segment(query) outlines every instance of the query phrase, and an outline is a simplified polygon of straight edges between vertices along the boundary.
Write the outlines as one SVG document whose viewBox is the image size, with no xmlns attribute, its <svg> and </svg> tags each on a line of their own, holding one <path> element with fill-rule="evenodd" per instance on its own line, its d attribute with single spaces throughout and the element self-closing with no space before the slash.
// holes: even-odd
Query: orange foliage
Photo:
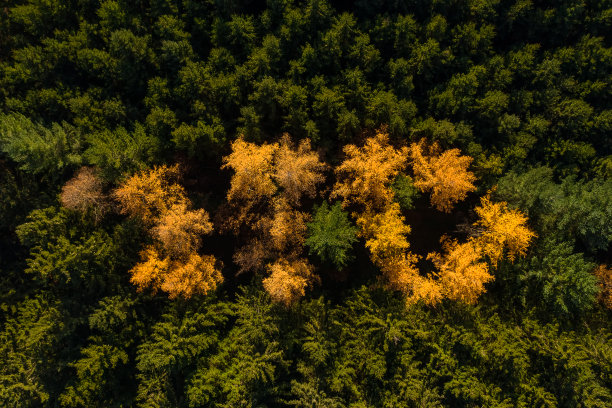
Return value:
<svg viewBox="0 0 612 408">
<path fill-rule="evenodd" d="M 309 219 L 309 214 L 295 210 L 283 199 L 277 199 L 274 204 L 274 213 L 268 228 L 270 238 L 270 242 L 274 249 L 285 253 L 294 251 L 301 252 L 306 238 L 307 230 L 307 222 Z"/>
<path fill-rule="evenodd" d="M 180 296 L 188 298 L 195 294 L 204 294 L 215 289 L 223 280 L 221 273 L 215 266 L 216 260 L 214 256 L 209 255 L 201 256 L 196 253 L 191 253 L 185 261 L 175 261 L 167 274 L 165 274 L 162 282 L 160 288 L 169 294 L 170 299 Z"/>
<path fill-rule="evenodd" d="M 319 159 L 318 154 L 311 149 L 310 139 L 303 139 L 295 150 L 287 134 L 285 134 L 282 139 L 275 158 L 274 177 L 278 185 L 283 191 L 283 195 L 291 204 L 298 204 L 302 196 L 306 195 L 312 198 L 316 195 L 317 189 L 317 185 L 324 181 L 323 171 L 327 168 Z"/>
<path fill-rule="evenodd" d="M 109 203 L 103 191 L 103 187 L 102 182 L 97 175 L 93 168 L 86 167 L 82 167 L 73 178 L 68 181 L 63 187 L 60 196 L 60 201 L 63 206 L 71 210 L 82 212 L 92 210 L 95 221 L 99 222 L 109 209 Z"/>
<path fill-rule="evenodd" d="M 493 280 L 493 276 L 488 271 L 488 265 L 482 261 L 482 255 L 477 245 L 471 240 L 465 243 L 460 244 L 456 241 L 450 241 L 443 239 L 444 255 L 436 253 L 430 253 L 427 258 L 433 262 L 437 269 L 438 283 L 442 291 L 443 296 L 450 299 L 472 304 L 476 302 L 479 295 L 485 291 L 484 284 Z"/>
<path fill-rule="evenodd" d="M 337 180 L 331 197 L 343 197 L 343 205 L 357 204 L 372 209 L 382 209 L 391 203 L 393 199 L 393 191 L 389 188 L 393 180 L 405 167 L 408 155 L 408 149 L 396 149 L 389 144 L 387 134 L 380 130 L 375 137 L 368 138 L 362 148 L 354 145 L 348 145 L 343 148 L 347 158 L 336 168 Z"/>
<path fill-rule="evenodd" d="M 468 156 L 461 156 L 459 149 L 452 149 L 439 153 L 439 147 L 436 142 L 430 147 L 428 153 L 423 153 L 425 141 L 421 140 L 418 144 L 414 142 L 410 147 L 413 169 L 415 175 L 414 184 L 421 192 L 431 191 L 431 204 L 441 211 L 450 212 L 455 204 L 466 197 L 467 193 L 477 190 L 473 183 L 476 179 L 473 173 L 467 170 L 473 159 Z"/>
<path fill-rule="evenodd" d="M 160 241 L 165 252 L 169 255 L 175 257 L 181 257 L 197 250 L 201 243 L 200 234 L 210 234 L 213 229 L 212 224 L 209 219 L 209 215 L 203 209 L 195 210 L 188 210 L 185 202 L 178 203 L 180 204 L 175 204 L 162 214 L 158 221 L 156 226 L 151 230 L 153 236 Z"/>
<path fill-rule="evenodd" d="M 306 287 L 313 281 L 313 267 L 304 260 L 300 259 L 290 262 L 283 257 L 273 263 L 268 265 L 270 275 L 263 280 L 264 287 L 271 296 L 274 301 L 282 303 L 288 306 L 304 295 Z"/>
<path fill-rule="evenodd" d="M 185 194 L 183 188 L 179 185 L 173 182 L 179 176 L 178 166 L 171 167 L 163 166 L 154 168 L 154 169 L 134 175 L 125 181 L 119 188 L 115 190 L 113 195 L 117 199 L 121 213 L 140 218 L 146 224 L 152 224 L 165 212 L 173 205 L 180 203 L 185 201 Z"/>
<path fill-rule="evenodd" d="M 162 259 L 155 248 L 150 247 L 141 253 L 143 261 L 131 269 L 131 282 L 137 285 L 140 291 L 148 287 L 155 292 L 160 289 L 168 293 L 170 298 L 181 296 L 188 298 L 195 294 L 208 292 L 215 289 L 217 285 L 223 281 L 222 275 L 215 266 L 216 259 L 212 256 L 201 257 L 195 253 L 189 254 L 185 261 L 179 260 L 171 260 L 168 256 Z"/>
<path fill-rule="evenodd" d="M 205 293 L 216 288 L 223 279 L 221 274 L 215 267 L 216 259 L 212 256 L 201 256 L 196 253 L 201 244 L 201 235 L 211 233 L 213 228 L 208 213 L 201 209 L 197 210 L 189 209 L 190 204 L 182 187 L 173 182 L 179 175 L 177 166 L 170 168 L 163 166 L 133 176 L 124 182 L 113 194 L 119 202 L 121 212 L 140 218 L 150 229 L 150 233 L 157 241 L 155 245 L 148 248 L 141 253 L 142 262 L 138 264 L 130 271 L 132 275 L 131 280 L 141 290 L 149 288 L 155 291 L 160 289 L 168 293 L 171 298 L 179 296 L 188 297 L 198 293 Z"/>
<path fill-rule="evenodd" d="M 595 269 L 594 274 L 598 278 L 600 287 L 600 291 L 599 298 L 603 305 L 608 309 L 612 309 L 612 270 L 604 265 L 600 265 Z"/>
<path fill-rule="evenodd" d="M 508 248 L 508 258 L 512 261 L 518 256 L 524 256 L 530 242 L 536 235 L 527 226 L 527 218 L 521 211 L 508 209 L 506 202 L 491 203 L 489 195 L 481 198 L 481 205 L 474 209 L 479 217 L 479 219 L 474 225 L 480 234 L 475 239 L 483 254 L 489 258 L 494 267 L 503 256 L 504 248 Z"/>
<path fill-rule="evenodd" d="M 268 266 L 271 275 L 264 280 L 264 286 L 276 301 L 288 304 L 304 294 L 305 287 L 312 279 L 312 267 L 299 258 L 303 250 L 309 214 L 302 212 L 297 209 L 303 196 L 315 197 L 318 185 L 324 181 L 323 171 L 327 168 L 319 159 L 318 154 L 312 150 L 309 139 L 301 141 L 297 147 L 290 140 L 289 136 L 285 134 L 279 144 L 257 146 L 239 139 L 232 144 L 232 153 L 225 158 L 223 168 L 231 168 L 234 172 L 227 196 L 232 214 L 224 220 L 224 227 L 238 234 L 243 226 L 249 227 L 251 235 L 250 241 L 234 254 L 234 261 L 239 267 L 238 274 L 248 270 L 256 271 L 262 269 L 267 259 L 282 259 Z"/>
<path fill-rule="evenodd" d="M 224 164 L 221 169 L 230 168 L 234 170 L 234 174 L 231 181 L 230 189 L 227 194 L 228 201 L 239 200 L 250 202 L 256 201 L 271 196 L 275 193 L 276 189 L 272 179 L 273 169 L 273 161 L 274 155 L 278 149 L 278 144 L 265 144 L 258 146 L 239 138 L 232 143 L 232 154 L 223 158 Z"/>
<path fill-rule="evenodd" d="M 149 247 L 140 253 L 142 261 L 130 270 L 131 276 L 131 282 L 136 284 L 140 291 L 146 288 L 151 288 L 155 293 L 159 287 L 160 288 L 167 273 L 170 267 L 170 262 L 169 258 L 161 258 L 157 250 L 153 247 Z"/>
<path fill-rule="evenodd" d="M 357 224 L 361 230 L 360 235 L 366 239 L 366 246 L 370 251 L 373 262 L 377 264 L 384 263 L 385 258 L 397 257 L 410 247 L 405 235 L 410 232 L 410 227 L 404 223 L 404 219 L 400 211 L 400 207 L 398 203 L 391 203 L 384 211 L 376 214 L 369 212 L 362 214 L 357 220 Z"/>
</svg>

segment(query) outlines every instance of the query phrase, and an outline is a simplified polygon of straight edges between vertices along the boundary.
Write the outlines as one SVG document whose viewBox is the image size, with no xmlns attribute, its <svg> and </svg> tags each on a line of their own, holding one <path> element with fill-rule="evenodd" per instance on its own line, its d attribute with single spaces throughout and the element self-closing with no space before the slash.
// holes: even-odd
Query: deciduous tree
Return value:
<svg viewBox="0 0 612 408">
<path fill-rule="evenodd" d="M 436 253 L 430 253 L 427 258 L 433 262 L 437 269 L 436 274 L 438 278 L 438 284 L 444 297 L 450 299 L 472 304 L 476 302 L 480 294 L 485 291 L 484 284 L 493 280 L 494 278 L 489 272 L 487 263 L 482 260 L 482 254 L 479 247 L 473 240 L 463 243 L 459 243 L 455 240 L 450 240 L 443 238 L 443 248 L 445 252 L 443 255 Z"/>
<path fill-rule="evenodd" d="M 60 196 L 60 201 L 63 206 L 71 210 L 85 213 L 91 210 L 96 222 L 100 221 L 110 208 L 110 204 L 107 197 L 103 191 L 103 184 L 95 170 L 89 167 L 83 167 L 78 171 L 76 175 L 63 186 Z"/>
<path fill-rule="evenodd" d="M 493 266 L 496 266 L 498 261 L 502 258 L 506 248 L 509 260 L 513 261 L 516 257 L 525 255 L 529 244 L 536 234 L 527 227 L 527 218 L 521 211 L 508 209 L 506 202 L 499 202 L 495 203 L 491 202 L 489 195 L 481 198 L 481 205 L 475 208 L 476 213 L 480 217 L 474 226 L 478 234 L 475 241 L 483 255 L 488 257 Z"/>
<path fill-rule="evenodd" d="M 393 199 L 393 192 L 389 187 L 393 180 L 406 166 L 408 152 L 407 148 L 396 149 L 389 144 L 388 137 L 384 130 L 379 130 L 375 136 L 367 139 L 363 147 L 352 145 L 346 145 L 343 150 L 346 156 L 344 160 L 336 169 L 337 180 L 331 197 L 342 197 L 344 206 L 355 204 L 367 208 L 379 210 L 390 204 Z"/>
<path fill-rule="evenodd" d="M 156 167 L 151 170 L 138 173 L 132 176 L 125 181 L 114 191 L 113 196 L 118 200 L 120 213 L 141 219 L 145 224 L 150 225 L 154 223 L 175 204 L 183 203 L 186 201 L 184 190 L 180 185 L 175 182 L 179 174 L 178 165 L 170 167 L 164 166 Z"/>
<path fill-rule="evenodd" d="M 268 268 L 270 275 L 262 281 L 266 290 L 275 301 L 282 303 L 287 306 L 293 303 L 298 299 L 304 296 L 306 287 L 310 285 L 314 279 L 313 268 L 306 260 L 298 259 L 290 262 L 282 257 L 273 263 L 269 264 Z"/>
<path fill-rule="evenodd" d="M 459 149 L 452 149 L 441 152 L 439 146 L 436 141 L 426 149 L 424 138 L 418 143 L 413 143 L 410 147 L 410 154 L 415 177 L 414 184 L 421 192 L 431 191 L 431 204 L 441 211 L 450 212 L 454 205 L 465 198 L 468 192 L 475 191 L 476 189 L 473 183 L 476 179 L 473 173 L 467 170 L 473 159 L 468 156 L 461 156 Z"/>
</svg>

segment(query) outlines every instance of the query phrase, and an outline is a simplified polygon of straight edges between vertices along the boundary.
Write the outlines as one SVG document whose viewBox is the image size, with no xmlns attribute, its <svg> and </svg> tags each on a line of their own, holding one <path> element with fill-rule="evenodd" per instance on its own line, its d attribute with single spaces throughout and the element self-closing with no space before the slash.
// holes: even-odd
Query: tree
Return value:
<svg viewBox="0 0 612 408">
<path fill-rule="evenodd" d="M 410 147 L 410 153 L 415 177 L 414 184 L 421 192 L 431 191 L 431 204 L 441 211 L 450 212 L 454 205 L 465 198 L 468 192 L 475 191 L 476 187 L 472 184 L 476 179 L 473 173 L 467 170 L 473 159 L 468 156 L 461 156 L 459 149 L 452 149 L 441 152 L 439 146 L 436 141 L 426 150 L 423 138 L 419 143 L 413 143 Z"/>
<path fill-rule="evenodd" d="M 170 167 L 164 166 L 156 167 L 151 170 L 138 173 L 132 176 L 125 181 L 113 192 L 113 196 L 117 199 L 120 212 L 139 219 L 143 221 L 146 225 L 150 225 L 154 223 L 174 205 L 183 203 L 185 200 L 183 188 L 174 182 L 179 177 L 179 170 L 177 165 Z"/>
<path fill-rule="evenodd" d="M 143 171 L 151 164 L 156 162 L 160 149 L 159 140 L 146 133 L 144 125 L 136 123 L 132 132 L 120 127 L 112 131 L 108 130 L 92 133 L 87 139 L 89 146 L 83 155 L 88 163 L 99 168 L 102 176 L 107 180 L 114 181 L 138 171 Z"/>
<path fill-rule="evenodd" d="M 63 332 L 65 325 L 58 303 L 39 296 L 34 298 L 25 300 L 14 306 L 16 311 L 6 316 L 6 320 L 3 324 L 3 329 L 0 333 L 0 356 L 3 362 L 0 366 L 0 402 L 5 406 L 20 406 L 43 405 L 55 396 L 53 392 L 54 380 L 57 380 L 57 373 L 60 363 L 58 353 L 63 343 Z"/>
<path fill-rule="evenodd" d="M 474 225 L 478 234 L 475 241 L 483 255 L 488 257 L 493 266 L 496 266 L 498 261 L 503 257 L 505 247 L 508 250 L 507 255 L 511 262 L 518 256 L 524 256 L 531 240 L 537 235 L 527 227 L 527 218 L 521 211 L 508 209 L 506 202 L 491 203 L 489 195 L 481 198 L 481 205 L 476 207 L 475 210 L 479 218 Z"/>
<path fill-rule="evenodd" d="M 313 272 L 313 268 L 307 261 L 300 259 L 290 262 L 285 259 L 281 258 L 268 265 L 269 275 L 263 281 L 263 286 L 270 295 L 273 300 L 288 306 L 292 304 L 297 300 L 305 295 L 305 290 L 312 282 L 314 278 Z"/>
<path fill-rule="evenodd" d="M 374 210 L 385 208 L 393 199 L 393 192 L 389 187 L 396 176 L 405 168 L 408 155 L 408 150 L 404 148 L 398 150 L 388 144 L 388 136 L 384 130 L 379 130 L 375 136 L 367 139 L 363 147 L 358 147 L 354 145 L 346 145 L 343 150 L 347 158 L 335 169 L 338 180 L 334 186 L 331 197 L 341 197 L 343 201 L 343 206 L 355 205 Z"/>
<path fill-rule="evenodd" d="M 303 196 L 314 197 L 317 191 L 317 186 L 324 181 L 323 171 L 327 168 L 319 159 L 318 154 L 311 149 L 310 141 L 306 138 L 296 147 L 291 141 L 289 135 L 285 134 L 279 143 L 258 145 L 246 142 L 241 137 L 232 144 L 232 153 L 224 158 L 223 168 L 230 168 L 234 170 L 227 198 L 232 215 L 225 222 L 227 228 L 238 234 L 242 226 L 248 227 L 250 235 L 247 243 L 234 253 L 234 262 L 239 265 L 239 273 L 249 270 L 255 271 L 263 269 L 269 259 L 275 260 L 266 266 L 270 274 L 264 281 L 264 286 L 269 292 L 274 300 L 288 305 L 305 294 L 305 287 L 313 281 L 312 267 L 301 257 L 307 233 L 307 223 L 311 215 L 298 209 Z"/>
<path fill-rule="evenodd" d="M 399 203 L 392 203 L 389 207 L 382 212 L 376 214 L 369 212 L 362 214 L 356 221 L 358 227 L 360 227 L 360 235 L 366 239 L 365 245 L 370 251 L 373 262 L 378 265 L 384 264 L 385 260 L 389 258 L 396 257 L 408 249 L 409 245 L 406 236 L 411 230 L 409 226 L 404 223 L 404 219 L 400 211 Z"/>
<path fill-rule="evenodd" d="M 294 204 L 298 204 L 301 197 L 306 196 L 313 198 L 316 194 L 318 185 L 322 183 L 325 179 L 322 173 L 326 166 L 320 161 L 317 153 L 312 150 L 309 139 L 303 139 L 300 143 L 297 148 L 293 147 L 288 134 L 285 134 L 282 139 L 278 150 L 275 157 L 275 163 L 274 178 L 282 192 L 283 196 L 290 202 Z"/>
<path fill-rule="evenodd" d="M 201 244 L 201 240 L 200 236 L 210 234 L 213 230 L 212 222 L 210 222 L 208 213 L 202 209 L 196 210 L 188 210 L 185 201 L 174 205 L 164 212 L 151 231 L 152 235 L 160 242 L 166 254 L 179 258 L 189 254 L 197 250 Z"/>
<path fill-rule="evenodd" d="M 612 309 L 612 270 L 605 265 L 600 265 L 595 269 L 594 273 L 598 280 L 600 289 L 599 298 L 600 302 L 608 309 Z"/>
<path fill-rule="evenodd" d="M 437 282 L 441 289 L 443 296 L 449 299 L 472 304 L 476 303 L 479 296 L 485 291 L 484 284 L 493 280 L 494 278 L 489 272 L 489 267 L 482 259 L 482 254 L 479 247 L 473 240 L 460 244 L 456 241 L 453 241 L 443 238 L 443 247 L 445 251 L 444 255 L 433 253 L 428 254 L 427 259 L 431 260 L 437 269 L 436 274 L 438 278 Z"/>
<path fill-rule="evenodd" d="M 14 113 L 12 114 L 0 114 L 0 150 L 12 160 L 17 163 L 23 171 L 37 175 L 54 176 L 66 169 L 81 163 L 81 155 L 82 141 L 78 132 L 72 127 L 65 123 L 53 123 L 50 128 L 34 122 L 20 114 Z"/>
<path fill-rule="evenodd" d="M 274 155 L 279 147 L 277 143 L 258 146 L 240 138 L 231 143 L 232 153 L 223 159 L 224 164 L 221 169 L 230 168 L 234 171 L 231 182 L 230 189 L 227 194 L 227 201 L 244 201 L 246 205 L 271 196 L 275 193 L 276 189 L 273 180 L 273 163 Z"/>
<path fill-rule="evenodd" d="M 211 234 L 213 229 L 208 213 L 202 209 L 194 210 L 189 209 L 191 204 L 186 196 L 183 188 L 173 181 L 179 176 L 177 166 L 170 168 L 163 166 L 133 176 L 127 180 L 113 193 L 118 200 L 121 212 L 139 218 L 149 229 L 149 233 L 156 239 L 156 243 L 141 252 L 142 262 L 133 267 L 130 272 L 132 276 L 131 280 L 139 289 L 150 288 L 155 292 L 160 289 L 168 293 L 171 298 L 180 296 L 188 298 L 196 294 L 205 294 L 215 289 L 223 280 L 221 273 L 217 268 L 216 259 L 212 256 L 200 256 L 197 252 L 201 244 L 201 234 Z"/>
<path fill-rule="evenodd" d="M 308 236 L 305 243 L 309 248 L 310 254 L 316 254 L 322 261 L 333 263 L 337 268 L 342 269 L 352 258 L 351 252 L 353 245 L 357 240 L 356 234 L 358 230 L 350 221 L 347 213 L 342 210 L 341 203 L 337 202 L 330 207 L 325 200 L 320 206 L 315 207 L 312 221 L 307 224 L 308 228 Z"/>
<path fill-rule="evenodd" d="M 68 181 L 63 187 L 60 196 L 60 201 L 63 206 L 71 210 L 85 213 L 91 210 L 95 221 L 100 222 L 103 217 L 110 209 L 110 204 L 107 197 L 103 191 L 103 183 L 99 178 L 96 171 L 89 167 L 82 167 L 73 178 Z"/>
</svg>

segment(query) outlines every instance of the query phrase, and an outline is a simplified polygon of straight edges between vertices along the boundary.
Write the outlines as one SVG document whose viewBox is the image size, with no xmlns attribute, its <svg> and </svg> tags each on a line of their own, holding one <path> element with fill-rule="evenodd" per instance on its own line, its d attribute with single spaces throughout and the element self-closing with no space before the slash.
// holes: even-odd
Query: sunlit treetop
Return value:
<svg viewBox="0 0 612 408">
<path fill-rule="evenodd" d="M 223 158 L 224 165 L 221 168 L 231 168 L 234 172 L 232 177 L 230 189 L 227 194 L 228 201 L 240 200 L 250 202 L 257 201 L 263 198 L 272 196 L 276 191 L 276 187 L 272 179 L 274 155 L 279 147 L 278 143 L 258 145 L 245 141 L 240 137 L 231 144 L 232 151 L 229 155 Z"/>
<path fill-rule="evenodd" d="M 283 258 L 281 258 L 268 265 L 270 275 L 263 280 L 264 287 L 274 301 L 281 303 L 288 306 L 300 298 L 304 296 L 306 288 L 312 283 L 315 278 L 313 274 L 313 268 L 306 260 L 300 259 L 289 261 Z"/>
<path fill-rule="evenodd" d="M 394 196 L 390 186 L 394 179 L 407 166 L 408 148 L 397 149 L 389 144 L 388 135 L 381 130 L 373 137 L 368 138 L 362 148 L 351 144 L 344 146 L 345 159 L 336 169 L 337 180 L 332 193 L 332 197 L 342 197 L 344 206 L 355 204 L 366 208 L 379 209 L 386 207 L 392 201 Z"/>
<path fill-rule="evenodd" d="M 455 240 L 449 240 L 443 237 L 442 242 L 443 242 L 444 254 L 430 253 L 427 258 L 433 262 L 437 269 L 436 273 L 442 293 L 446 298 L 471 304 L 476 303 L 479 295 L 485 292 L 484 284 L 493 280 L 493 276 L 489 273 L 487 263 L 482 260 L 482 255 L 477 245 L 471 240 L 464 243 L 460 243 Z"/>
<path fill-rule="evenodd" d="M 155 167 L 154 169 L 138 173 L 132 176 L 125 181 L 114 191 L 113 195 L 118 202 L 121 213 L 134 217 L 139 218 L 146 224 L 150 224 L 154 222 L 164 213 L 176 204 L 184 203 L 186 199 L 184 190 L 176 181 L 179 175 L 178 165 L 170 167 L 165 166 Z"/>
<path fill-rule="evenodd" d="M 479 218 L 474 225 L 477 235 L 475 239 L 483 254 L 488 257 L 492 264 L 496 266 L 499 260 L 503 257 L 505 248 L 507 248 L 507 257 L 511 262 L 518 256 L 524 256 L 531 241 L 537 235 L 527 227 L 527 218 L 521 211 L 508 209 L 507 202 L 499 202 L 495 203 L 491 202 L 489 194 L 481 198 L 481 204 L 474 209 Z"/>
<path fill-rule="evenodd" d="M 152 234 L 162 245 L 165 253 L 175 258 L 184 257 L 200 248 L 201 240 L 200 236 L 211 233 L 213 228 L 209 215 L 203 209 L 195 210 L 188 210 L 184 202 L 174 205 L 162 214 L 156 225 L 152 230 Z"/>
<path fill-rule="evenodd" d="M 410 232 L 410 227 L 404 223 L 404 219 L 400 211 L 399 203 L 392 203 L 385 211 L 378 213 L 367 212 L 361 215 L 356 221 L 361 230 L 359 235 L 366 239 L 365 245 L 369 249 L 372 259 L 375 264 L 379 264 L 384 263 L 386 259 L 400 255 L 409 248 L 409 243 L 406 237 Z"/>
<path fill-rule="evenodd" d="M 468 192 L 477 190 L 473 183 L 477 180 L 472 172 L 467 170 L 473 159 L 468 156 L 461 156 L 459 149 L 452 149 L 441 152 L 438 144 L 434 143 L 427 148 L 423 139 L 418 143 L 413 143 L 410 147 L 410 153 L 414 174 L 414 185 L 422 192 L 431 191 L 431 204 L 441 211 L 450 212 L 456 203 L 464 199 Z"/>
<path fill-rule="evenodd" d="M 317 192 L 317 186 L 325 180 L 323 173 L 327 166 L 319 160 L 319 155 L 311 149 L 311 144 L 309 139 L 302 139 L 296 149 L 286 133 L 281 140 L 280 145 L 276 153 L 274 168 L 274 178 L 281 189 L 284 197 L 290 202 L 297 205 L 302 196 L 314 197 Z"/>
</svg>

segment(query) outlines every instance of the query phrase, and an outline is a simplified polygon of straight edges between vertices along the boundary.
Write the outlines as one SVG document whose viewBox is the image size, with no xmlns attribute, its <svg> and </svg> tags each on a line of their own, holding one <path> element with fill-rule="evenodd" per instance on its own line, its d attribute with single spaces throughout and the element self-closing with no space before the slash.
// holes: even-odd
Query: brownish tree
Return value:
<svg viewBox="0 0 612 408">
<path fill-rule="evenodd" d="M 99 222 L 110 209 L 110 203 L 103 191 L 103 183 L 96 173 L 95 169 L 88 167 L 82 167 L 73 178 L 68 181 L 63 187 L 60 196 L 60 201 L 63 206 L 71 210 L 85 213 L 91 211 L 96 222 Z"/>
<path fill-rule="evenodd" d="M 612 269 L 604 265 L 600 265 L 595 269 L 594 273 L 598 280 L 600 288 L 599 299 L 602 304 L 608 309 L 612 309 Z"/>
</svg>

